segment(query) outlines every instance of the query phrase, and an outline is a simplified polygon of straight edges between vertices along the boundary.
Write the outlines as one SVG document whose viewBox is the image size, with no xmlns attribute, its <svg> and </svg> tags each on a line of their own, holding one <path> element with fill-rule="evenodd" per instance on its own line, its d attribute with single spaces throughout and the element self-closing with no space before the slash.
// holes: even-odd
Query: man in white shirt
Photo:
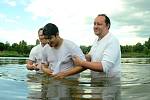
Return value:
<svg viewBox="0 0 150 100">
<path fill-rule="evenodd" d="M 43 32 L 43 28 L 40 28 L 38 31 L 38 35 L 40 43 L 40 44 L 37 45 L 31 49 L 27 63 L 26 67 L 27 67 L 28 70 L 35 70 L 39 73 L 43 72 L 42 71 L 41 69 L 42 55 L 43 47 L 46 46 L 47 42 L 44 37 Z"/>
<path fill-rule="evenodd" d="M 121 57 L 120 46 L 119 42 L 115 36 L 109 32 L 110 24 L 110 20 L 105 14 L 101 14 L 97 16 L 94 21 L 94 27 L 93 27 L 95 35 L 99 36 L 98 37 L 93 44 L 93 45 L 89 53 L 86 55 L 87 61 L 82 61 L 84 60 L 79 59 L 79 57 L 74 57 L 74 63 L 77 65 L 83 66 L 85 68 L 92 70 L 92 78 L 96 78 L 105 76 L 110 77 L 120 77 L 121 75 L 120 61 Z"/>
<path fill-rule="evenodd" d="M 50 47 L 50 49 L 44 47 L 43 58 L 44 67 L 42 67 L 42 70 L 49 75 L 54 77 L 55 78 L 61 79 L 66 77 L 75 78 L 79 78 L 79 74 L 76 74 L 84 70 L 85 69 L 80 66 L 78 66 L 74 65 L 72 57 L 76 55 L 77 57 L 78 55 L 80 59 L 85 60 L 84 54 L 83 54 L 81 50 L 76 44 L 69 40 L 64 39 L 59 36 L 59 31 L 56 25 L 51 23 L 49 23 L 44 26 L 43 33 L 45 36 L 45 37 L 47 40 Z"/>
<path fill-rule="evenodd" d="M 93 27 L 95 35 L 97 35 L 98 38 L 94 42 L 90 51 L 86 56 L 87 61 L 84 61 L 79 58 L 80 57 L 75 56 L 74 59 L 73 58 L 75 64 L 91 70 L 91 82 L 93 83 L 92 86 L 93 86 L 96 84 L 105 86 L 105 89 L 104 87 L 92 90 L 92 93 L 101 93 L 101 95 L 97 95 L 97 97 L 93 94 L 91 95 L 93 99 L 94 98 L 101 98 L 104 100 L 120 100 L 120 82 L 121 70 L 120 63 L 121 58 L 120 45 L 118 41 L 114 35 L 109 32 L 110 24 L 110 19 L 104 14 L 100 14 L 95 18 L 94 23 L 94 27 Z M 101 84 L 102 83 L 104 84 Z"/>
</svg>

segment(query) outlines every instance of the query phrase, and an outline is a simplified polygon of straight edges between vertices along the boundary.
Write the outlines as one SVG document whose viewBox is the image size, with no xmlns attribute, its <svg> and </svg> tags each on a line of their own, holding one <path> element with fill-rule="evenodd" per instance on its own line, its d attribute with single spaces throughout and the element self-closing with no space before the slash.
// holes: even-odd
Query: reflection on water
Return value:
<svg viewBox="0 0 150 100">
<path fill-rule="evenodd" d="M 51 100 L 120 100 L 120 83 L 119 85 L 117 82 L 119 81 L 115 80 L 115 81 L 108 79 L 103 79 L 100 81 L 93 81 L 91 82 L 87 81 L 82 82 L 82 78 L 81 76 L 80 81 L 69 79 L 57 80 L 50 78 L 46 77 L 45 75 L 35 74 L 28 74 L 28 78 L 27 82 L 30 92 L 28 96 L 28 99 L 32 99 L 36 100 L 38 99 Z"/>
<path fill-rule="evenodd" d="M 26 63 L 26 59 L 28 58 L 24 57 L 0 57 L 0 65 L 3 64 L 25 64 Z"/>
<path fill-rule="evenodd" d="M 122 60 L 122 74 L 121 87 L 122 89 L 121 94 L 122 100 L 150 100 L 150 94 L 149 96 L 150 90 L 150 76 L 149 78 L 150 74 L 150 58 L 125 58 L 123 59 Z"/>
<path fill-rule="evenodd" d="M 123 63 L 127 63 L 140 64 L 150 64 L 150 58 L 122 58 L 121 61 Z"/>
<path fill-rule="evenodd" d="M 104 78 L 92 80 L 90 78 L 90 71 L 88 70 L 81 73 L 81 77 L 79 80 L 67 79 L 59 80 L 55 80 L 51 78 L 49 78 L 45 75 L 37 74 L 36 72 L 32 71 L 28 71 L 25 66 L 26 58 L 11 57 L 11 58 L 7 57 L 3 58 L 4 57 L 0 57 L 0 85 L 1 83 L 0 90 L 0 100 L 149 100 L 150 98 L 149 94 L 150 92 L 149 87 L 150 89 L 150 72 L 149 74 L 150 66 L 150 58 L 123 58 L 122 61 L 122 77 L 120 82 L 120 79 L 114 79 Z"/>
<path fill-rule="evenodd" d="M 122 66 L 124 70 L 122 72 L 122 77 L 123 75 L 122 80 L 122 85 L 124 86 L 135 85 L 139 85 L 148 84 L 150 83 L 150 79 L 149 75 L 150 77 L 150 71 L 149 73 L 150 69 L 150 64 L 122 64 Z"/>
</svg>

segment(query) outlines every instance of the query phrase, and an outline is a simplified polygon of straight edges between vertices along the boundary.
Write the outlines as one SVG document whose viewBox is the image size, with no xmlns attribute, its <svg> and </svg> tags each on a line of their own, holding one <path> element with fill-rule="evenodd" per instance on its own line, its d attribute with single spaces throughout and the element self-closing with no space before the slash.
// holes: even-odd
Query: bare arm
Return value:
<svg viewBox="0 0 150 100">
<path fill-rule="evenodd" d="M 75 56 L 73 60 L 75 64 L 83 67 L 87 69 L 89 69 L 95 71 L 102 72 L 103 71 L 103 67 L 101 62 L 93 62 L 81 60 L 79 57 Z"/>
<path fill-rule="evenodd" d="M 86 61 L 82 61 L 81 66 L 83 66 L 83 67 L 94 71 L 103 72 L 102 62 L 101 64 L 101 62 L 92 62 Z"/>
<path fill-rule="evenodd" d="M 86 69 L 80 66 L 75 66 L 75 67 L 68 69 L 70 70 L 60 72 L 58 73 L 53 75 L 54 78 L 58 79 L 62 79 L 68 76 L 70 76 L 78 73 Z"/>
</svg>

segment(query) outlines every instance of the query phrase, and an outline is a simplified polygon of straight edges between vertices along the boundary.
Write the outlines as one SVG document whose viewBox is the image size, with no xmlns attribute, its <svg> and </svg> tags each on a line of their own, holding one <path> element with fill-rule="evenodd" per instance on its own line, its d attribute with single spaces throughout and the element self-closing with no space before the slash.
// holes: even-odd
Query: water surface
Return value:
<svg viewBox="0 0 150 100">
<path fill-rule="evenodd" d="M 28 71 L 25 66 L 26 60 L 28 58 L 20 57 L 0 57 L 0 91 L 0 100 L 150 100 L 150 95 L 149 97 L 150 89 L 150 76 L 150 58 L 122 58 L 122 77 L 120 82 L 116 78 L 115 82 L 114 79 L 103 78 L 99 80 L 94 81 L 90 79 L 90 71 L 88 70 L 81 73 L 81 77 L 78 81 L 76 80 L 71 79 L 55 80 L 51 78 L 49 78 L 45 75 L 36 74 L 36 72 L 34 71 Z"/>
</svg>

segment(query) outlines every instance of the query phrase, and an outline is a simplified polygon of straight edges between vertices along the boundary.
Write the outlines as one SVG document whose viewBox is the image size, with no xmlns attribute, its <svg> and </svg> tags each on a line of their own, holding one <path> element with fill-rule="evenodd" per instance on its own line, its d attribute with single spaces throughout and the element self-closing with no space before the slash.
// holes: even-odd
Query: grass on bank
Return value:
<svg viewBox="0 0 150 100">
<path fill-rule="evenodd" d="M 27 54 L 19 54 L 18 52 L 14 51 L 0 51 L 0 57 L 27 57 L 29 55 Z"/>
<path fill-rule="evenodd" d="M 149 58 L 150 56 L 150 54 L 138 53 L 132 52 L 128 52 L 130 53 L 122 53 L 121 56 L 123 58 Z"/>
<path fill-rule="evenodd" d="M 123 53 L 121 54 L 121 58 L 143 58 L 141 57 L 145 58 L 143 57 L 148 58 L 150 57 L 150 52 L 149 54 L 139 53 L 131 52 L 133 53 L 129 52 L 131 53 Z M 30 55 L 28 54 L 19 54 L 18 52 L 14 51 L 0 51 L 0 57 L 27 57 Z"/>
</svg>

